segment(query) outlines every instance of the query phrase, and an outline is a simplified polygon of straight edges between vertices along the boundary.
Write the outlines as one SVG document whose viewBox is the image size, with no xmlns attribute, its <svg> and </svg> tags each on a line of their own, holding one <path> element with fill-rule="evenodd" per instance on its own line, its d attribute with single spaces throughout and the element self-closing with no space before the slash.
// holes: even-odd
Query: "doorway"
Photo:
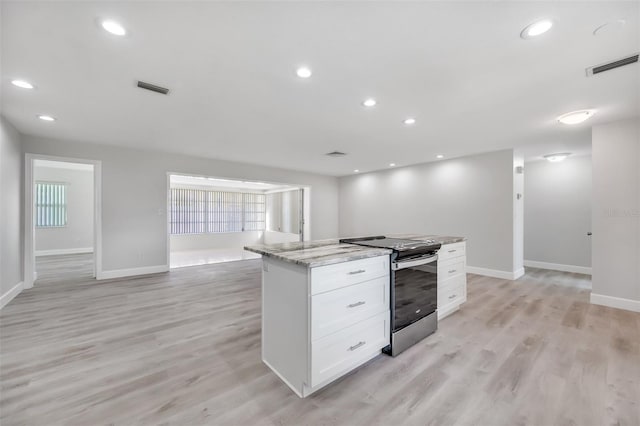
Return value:
<svg viewBox="0 0 640 426">
<path fill-rule="evenodd" d="M 253 259 L 259 259 L 260 255 L 244 250 L 244 246 L 300 241 L 305 240 L 305 202 L 309 189 L 298 185 L 262 182 L 168 173 L 168 253 L 170 268 L 174 268 Z"/>
<path fill-rule="evenodd" d="M 94 161 L 27 154 L 26 160 L 25 199 L 25 287 L 29 288 L 35 285 L 46 285 L 46 283 L 84 281 L 95 278 L 98 274 L 100 264 L 99 239 L 99 183 L 100 162 Z"/>
</svg>

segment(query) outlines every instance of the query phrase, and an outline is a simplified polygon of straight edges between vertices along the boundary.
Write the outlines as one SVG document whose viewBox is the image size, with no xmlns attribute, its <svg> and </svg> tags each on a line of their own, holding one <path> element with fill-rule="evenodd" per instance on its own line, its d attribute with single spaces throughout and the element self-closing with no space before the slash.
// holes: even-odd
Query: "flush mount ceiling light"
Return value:
<svg viewBox="0 0 640 426">
<path fill-rule="evenodd" d="M 595 110 L 579 110 L 564 114 L 556 119 L 561 123 L 569 125 L 573 125 L 581 123 L 592 117 L 596 112 Z"/>
<path fill-rule="evenodd" d="M 553 25 L 552 21 L 548 19 L 544 19 L 535 22 L 529 25 L 523 29 L 520 35 L 522 39 L 529 39 L 540 35 L 550 30 Z"/>
<path fill-rule="evenodd" d="M 566 159 L 572 153 L 557 153 L 553 154 L 549 154 L 544 156 L 544 158 L 551 162 L 560 162 Z"/>
<path fill-rule="evenodd" d="M 37 118 L 44 121 L 52 122 L 56 120 L 55 118 L 49 115 L 38 115 Z"/>
<path fill-rule="evenodd" d="M 623 30 L 626 24 L 626 20 L 622 19 L 619 19 L 614 21 L 605 23 L 594 29 L 593 34 L 595 36 L 599 36 L 611 34 L 614 34 Z"/>
<path fill-rule="evenodd" d="M 352 172 L 356 173 L 359 173 L 359 169 L 356 169 Z"/>
<path fill-rule="evenodd" d="M 15 79 L 17 80 L 12 80 L 11 83 L 15 86 L 25 89 L 33 89 L 34 87 L 32 84 L 24 80 L 23 80 Z"/>
<path fill-rule="evenodd" d="M 297 76 L 301 78 L 308 78 L 312 75 L 312 71 L 307 67 L 301 67 L 296 70 L 296 72 Z"/>
<path fill-rule="evenodd" d="M 397 165 L 394 163 L 390 163 L 389 165 L 390 167 L 394 167 Z"/>
<path fill-rule="evenodd" d="M 412 125 L 416 123 L 416 119 L 411 117 L 409 118 L 407 118 L 402 122 L 406 125 Z"/>
<path fill-rule="evenodd" d="M 106 31 L 114 35 L 123 36 L 127 34 L 126 29 L 119 23 L 113 20 L 109 19 L 105 19 L 100 22 L 101 27 Z"/>
<path fill-rule="evenodd" d="M 367 98 L 369 99 L 365 99 L 362 103 L 363 106 L 368 107 L 372 107 L 376 105 L 377 103 L 377 101 L 376 100 L 372 98 Z"/>
<path fill-rule="evenodd" d="M 444 157 L 444 155 L 440 154 L 436 155 L 436 158 L 439 159 L 443 159 Z"/>
</svg>

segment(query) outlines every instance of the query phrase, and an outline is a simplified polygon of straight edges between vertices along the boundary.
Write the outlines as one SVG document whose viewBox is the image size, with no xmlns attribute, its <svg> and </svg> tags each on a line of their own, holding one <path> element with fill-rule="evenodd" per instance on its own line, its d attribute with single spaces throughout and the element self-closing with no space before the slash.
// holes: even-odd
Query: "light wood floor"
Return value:
<svg viewBox="0 0 640 426">
<path fill-rule="evenodd" d="M 241 425 L 286 424 L 392 425 L 396 424 L 435 425 L 640 425 L 640 314 L 588 304 L 589 284 L 587 276 L 532 270 L 516 282 L 469 275 L 469 299 L 461 311 L 442 321 L 438 332 L 394 359 L 383 355 L 305 400 L 294 395 L 260 360 L 260 260 L 255 260 L 180 269 L 161 275 L 98 282 L 91 280 L 86 256 L 68 256 L 62 279 L 43 271 L 39 285 L 22 293 L 1 311 L 0 422 L 3 426 L 22 425 L 172 424 L 177 425 L 218 424 Z"/>
</svg>

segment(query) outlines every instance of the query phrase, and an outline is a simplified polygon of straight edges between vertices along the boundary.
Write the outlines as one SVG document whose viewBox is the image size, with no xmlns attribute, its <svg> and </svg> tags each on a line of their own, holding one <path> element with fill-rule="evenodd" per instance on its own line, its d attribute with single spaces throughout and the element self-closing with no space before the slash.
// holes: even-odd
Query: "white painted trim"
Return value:
<svg viewBox="0 0 640 426">
<path fill-rule="evenodd" d="M 510 280 L 515 280 L 521 277 L 524 273 L 524 268 L 521 268 L 520 270 L 512 272 L 506 271 L 496 270 L 485 268 L 475 267 L 471 266 L 467 266 L 466 269 L 467 273 L 469 273 L 491 277 L 496 278 Z"/>
<path fill-rule="evenodd" d="M 25 212 L 24 229 L 24 234 L 25 238 L 24 243 L 24 289 L 32 288 L 36 278 L 35 269 L 35 234 L 34 211 L 34 185 L 33 168 L 35 160 L 46 160 L 88 164 L 93 165 L 94 173 L 94 243 L 93 247 L 94 261 L 94 277 L 98 276 L 102 269 L 102 169 L 100 160 L 83 159 L 71 157 L 64 157 L 27 153 L 25 155 L 25 187 L 24 208 Z"/>
<path fill-rule="evenodd" d="M 13 287 L 0 297 L 0 309 L 4 307 L 6 305 L 18 295 L 24 288 L 24 283 L 21 281 Z"/>
<path fill-rule="evenodd" d="M 153 274 L 168 272 L 169 270 L 169 265 L 158 265 L 156 266 L 151 266 L 134 268 L 114 270 L 102 271 L 99 272 L 97 279 L 101 280 L 118 278 Z"/>
<path fill-rule="evenodd" d="M 62 249 L 40 250 L 36 250 L 35 255 L 38 256 L 48 256 L 59 255 L 74 254 L 78 254 L 93 253 L 93 247 L 86 247 L 84 248 L 78 248 Z"/>
<path fill-rule="evenodd" d="M 544 269 L 559 271 L 592 275 L 592 267 L 587 267 L 571 265 L 559 264 L 527 260 L 524 260 L 524 266 L 528 267 Z"/>
<path fill-rule="evenodd" d="M 590 301 L 593 305 L 594 304 L 636 312 L 640 312 L 640 300 L 627 299 L 604 295 L 592 293 L 591 292 Z"/>
</svg>

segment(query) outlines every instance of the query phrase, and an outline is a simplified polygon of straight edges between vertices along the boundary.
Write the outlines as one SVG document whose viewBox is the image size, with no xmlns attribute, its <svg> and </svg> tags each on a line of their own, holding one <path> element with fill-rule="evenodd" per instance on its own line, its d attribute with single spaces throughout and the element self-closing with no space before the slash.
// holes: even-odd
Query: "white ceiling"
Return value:
<svg viewBox="0 0 640 426">
<path fill-rule="evenodd" d="M 640 51 L 640 2 L 161 2 L 2 2 L 2 111 L 22 133 L 42 136 L 177 152 L 335 175 L 386 168 L 391 161 L 401 165 L 431 161 L 440 153 L 450 157 L 514 147 L 537 146 L 545 150 L 556 144 L 588 144 L 591 125 L 640 115 L 640 75 L 638 63 L 588 78 L 584 68 Z M 554 120 L 562 113 L 582 108 L 598 108 L 597 116 L 580 126 L 562 126 Z M 518 36 L 525 26 L 543 16 L 557 21 L 551 31 L 536 39 L 524 40 Z M 95 21 L 102 16 L 120 20 L 131 34 L 121 39 L 103 31 Z M 592 31 L 605 22 L 626 19 L 625 30 L 595 37 Z M 168 97 L 134 87 L 138 79 L 171 88 Z M 28 79 L 38 87 L 34 91 L 21 90 L 8 83 L 15 78 Z M 294 76 L 297 65 L 311 66 L 314 75 L 305 81 Z M 369 95 L 379 100 L 376 107 L 367 111 L 359 103 Z M 34 116 L 45 113 L 58 118 L 53 124 L 37 120 Z M 322 155 L 337 149 L 350 155 L 336 159 Z M 408 128 L 401 123 L 407 116 L 416 116 L 417 124 Z"/>
<path fill-rule="evenodd" d="M 246 191 L 255 192 L 267 192 L 285 190 L 298 189 L 295 187 L 286 185 L 252 181 L 243 181 L 200 176 L 174 175 L 170 175 L 170 183 L 173 187 L 182 185 L 187 186 L 210 187 L 213 189 Z"/>
</svg>

